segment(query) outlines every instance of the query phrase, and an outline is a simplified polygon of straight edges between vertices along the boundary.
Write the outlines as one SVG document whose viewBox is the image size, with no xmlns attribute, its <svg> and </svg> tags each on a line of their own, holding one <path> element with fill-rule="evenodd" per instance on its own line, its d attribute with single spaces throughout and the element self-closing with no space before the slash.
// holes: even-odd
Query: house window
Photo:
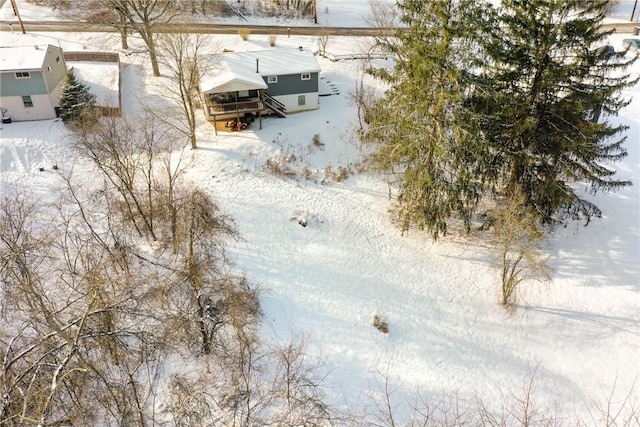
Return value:
<svg viewBox="0 0 640 427">
<path fill-rule="evenodd" d="M 60 56 L 57 56 L 56 59 L 56 63 L 59 63 L 60 61 Z"/>
<path fill-rule="evenodd" d="M 268 76 L 267 79 L 267 83 L 278 83 L 278 76 Z"/>
<path fill-rule="evenodd" d="M 311 78 L 311 74 L 309 73 L 304 73 L 302 74 L 301 75 L 301 80 L 310 80 Z"/>
<path fill-rule="evenodd" d="M 51 66 L 49 64 L 47 67 L 48 72 L 51 72 L 52 70 Z"/>
<path fill-rule="evenodd" d="M 25 108 L 28 108 L 33 107 L 33 102 L 31 96 L 22 96 L 22 100 Z"/>
<path fill-rule="evenodd" d="M 306 105 L 306 100 L 305 95 L 299 95 L 298 98 L 298 106 L 302 106 Z"/>
<path fill-rule="evenodd" d="M 30 73 L 28 72 L 17 72 L 16 71 L 15 76 L 17 79 L 30 78 Z"/>
</svg>

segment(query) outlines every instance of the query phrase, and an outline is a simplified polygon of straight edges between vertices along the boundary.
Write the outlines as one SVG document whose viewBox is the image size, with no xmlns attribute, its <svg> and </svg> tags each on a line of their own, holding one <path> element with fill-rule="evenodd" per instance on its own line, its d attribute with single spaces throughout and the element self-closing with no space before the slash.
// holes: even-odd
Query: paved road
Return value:
<svg viewBox="0 0 640 427">
<path fill-rule="evenodd" d="M 268 35 L 272 34 L 281 35 L 322 35 L 320 34 L 351 36 L 370 36 L 378 34 L 378 29 L 359 27 L 330 27 L 310 26 L 300 27 L 246 25 L 206 24 L 187 23 L 183 24 L 158 24 L 154 26 L 158 32 L 180 32 L 214 34 L 237 34 L 240 29 L 250 29 L 252 34 L 259 34 Z M 116 32 L 117 28 L 113 25 L 103 24 L 82 23 L 69 21 L 23 21 L 27 32 Z M 4 21 L 0 23 L 0 31 L 10 31 L 9 22 Z M 14 31 L 19 30 L 18 21 L 11 21 Z M 384 30 L 391 33 L 392 29 Z"/>
<path fill-rule="evenodd" d="M 237 34 L 238 30 L 249 28 L 253 34 L 300 35 L 319 35 L 323 34 L 345 36 L 371 36 L 379 34 L 379 29 L 359 27 L 346 27 L 294 26 L 290 27 L 282 26 L 267 26 L 249 25 L 197 24 L 160 24 L 155 26 L 158 32 L 180 32 L 214 34 Z M 72 22 L 68 21 L 25 21 L 24 25 L 27 32 L 114 32 L 118 29 L 111 25 Z M 630 23 L 605 24 L 603 29 L 614 29 L 619 33 L 633 33 L 635 28 L 639 27 L 640 23 Z M 0 31 L 11 31 L 9 21 L 0 22 Z M 11 21 L 14 31 L 19 31 L 19 26 L 17 21 Z M 386 28 L 384 32 L 391 33 L 393 29 Z"/>
</svg>

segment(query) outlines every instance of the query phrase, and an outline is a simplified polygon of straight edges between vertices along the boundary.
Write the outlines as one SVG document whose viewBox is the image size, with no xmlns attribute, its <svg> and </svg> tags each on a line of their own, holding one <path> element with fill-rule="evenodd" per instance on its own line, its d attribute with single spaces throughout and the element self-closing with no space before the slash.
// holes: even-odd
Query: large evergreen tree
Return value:
<svg viewBox="0 0 640 427">
<path fill-rule="evenodd" d="M 373 70 L 374 74 L 389 83 L 389 89 L 367 114 L 368 127 L 366 140 L 377 144 L 376 163 L 382 170 L 390 172 L 397 178 L 398 200 L 398 215 L 403 232 L 413 226 L 430 231 L 435 239 L 446 232 L 448 219 L 456 213 L 468 228 L 482 191 L 483 181 L 487 171 L 484 160 L 486 151 L 483 140 L 479 135 L 474 117 L 464 106 L 465 94 L 469 92 L 472 83 L 468 72 L 471 68 L 472 39 L 470 35 L 475 26 L 472 16 L 477 9 L 473 0 L 406 0 L 398 3 L 402 23 L 408 27 L 406 31 L 398 31 L 394 39 L 382 37 L 377 41 L 394 54 L 397 62 L 392 70 L 383 69 Z"/>
<path fill-rule="evenodd" d="M 477 112 L 483 115 L 483 136 L 489 140 L 499 173 L 497 183 L 505 189 L 507 195 L 521 191 L 529 205 L 543 221 L 550 222 L 564 218 L 567 213 L 574 218 L 600 216 L 600 209 L 581 195 L 573 184 L 587 183 L 593 192 L 613 190 L 626 186 L 631 182 L 615 179 L 611 163 L 626 156 L 621 134 L 627 127 L 606 122 L 606 115 L 615 114 L 627 103 L 620 96 L 620 90 L 635 83 L 624 71 L 631 61 L 613 57 L 600 47 L 605 44 L 608 34 L 601 27 L 608 0 L 502 0 L 501 5 L 493 10 L 492 18 L 486 20 L 486 36 L 478 39 L 486 55 L 474 99 Z M 597 119 L 600 109 L 604 114 L 604 120 Z"/>
<path fill-rule="evenodd" d="M 69 70 L 66 75 L 62 90 L 60 102 L 60 116 L 65 124 L 80 124 L 84 121 L 90 119 L 95 111 L 95 103 L 96 99 L 94 95 L 89 91 L 89 87 L 85 84 L 77 80 L 72 70 Z"/>
</svg>

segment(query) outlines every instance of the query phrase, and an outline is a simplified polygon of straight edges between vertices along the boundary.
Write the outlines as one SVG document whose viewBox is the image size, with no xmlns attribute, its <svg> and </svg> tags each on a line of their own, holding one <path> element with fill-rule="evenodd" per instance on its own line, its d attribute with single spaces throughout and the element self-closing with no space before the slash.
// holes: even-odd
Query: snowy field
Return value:
<svg viewBox="0 0 640 427">
<path fill-rule="evenodd" d="M 593 197 L 605 214 L 585 228 L 581 222 L 558 228 L 545 243 L 552 272 L 552 283 L 525 282 L 522 287 L 521 304 L 510 317 L 499 304 L 500 290 L 490 251 L 482 235 L 453 235 L 436 243 L 418 232 L 402 236 L 389 217 L 389 188 L 381 176 L 360 171 L 365 152 L 355 137 L 357 117 L 350 99 L 359 70 L 358 61 L 331 62 L 319 57 L 323 90 L 333 95 L 320 98 L 320 110 L 290 115 L 287 119 L 267 118 L 261 131 L 255 122 L 246 132 L 214 134 L 213 127 L 202 119 L 198 129 L 199 150 L 193 151 L 187 178 L 213 196 L 236 222 L 243 241 L 230 247 L 236 264 L 263 291 L 264 338 L 282 341 L 299 334 L 308 338 L 311 353 L 331 369 L 326 381 L 334 401 L 352 407 L 379 388 L 383 374 L 388 375 L 398 403 L 418 390 L 425 398 L 456 392 L 464 399 L 473 399 L 474 392 L 490 404 L 499 404 L 501 393 L 517 393 L 528 375 L 535 371 L 536 401 L 541 406 L 551 406 L 557 398 L 562 414 L 586 416 L 612 392 L 616 401 L 627 394 L 640 377 L 640 84 L 626 93 L 632 101 L 613 122 L 628 125 L 627 158 L 617 166 L 619 179 L 630 179 L 634 185 L 619 192 Z M 68 133 L 60 120 L 2 124 L 0 143 L 0 195 L 12 188 L 27 189 L 46 201 L 55 200 L 61 174 L 90 170 L 70 151 Z M 124 116 L 132 117 L 147 98 L 162 98 L 155 90 L 147 57 L 121 54 Z M 2 33 L 2 45 L 56 44 L 67 50 L 118 50 L 119 42 L 115 35 L 54 33 L 34 34 Z M 366 12 L 365 2 L 317 1 L 327 7 L 333 22 L 357 23 Z M 212 36 L 212 43 L 219 47 L 233 46 L 235 50 L 268 49 L 267 37 Z M 366 40 L 332 37 L 327 50 L 358 52 Z M 317 49 L 317 40 L 309 37 L 279 37 L 276 48 L 298 47 Z M 265 163 L 295 156 L 287 165 L 298 174 L 296 179 L 270 173 Z M 384 314 L 389 321 L 389 335 L 380 334 L 371 324 L 374 314 Z M 39 19 L 52 14 L 25 5 L 24 19 Z M 350 171 L 347 179 L 339 182 L 331 176 L 342 167 Z M 610 42 L 619 50 L 623 35 L 614 35 Z M 0 11 L 0 20 L 7 19 L 7 3 Z M 312 144 L 313 135 L 318 133 L 322 146 Z M 633 394 L 640 400 L 640 388 L 637 384 Z M 308 179 L 303 176 L 303 169 L 311 172 Z M 640 62 L 631 72 L 640 73 Z M 304 217 L 308 227 L 297 224 Z"/>
</svg>

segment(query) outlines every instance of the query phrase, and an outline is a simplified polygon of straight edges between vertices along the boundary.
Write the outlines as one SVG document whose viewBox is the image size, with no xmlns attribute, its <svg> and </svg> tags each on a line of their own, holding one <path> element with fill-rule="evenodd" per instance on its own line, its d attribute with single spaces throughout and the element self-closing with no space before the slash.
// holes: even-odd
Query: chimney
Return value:
<svg viewBox="0 0 640 427">
<path fill-rule="evenodd" d="M 256 58 L 256 73 L 259 73 L 259 58 Z"/>
</svg>

